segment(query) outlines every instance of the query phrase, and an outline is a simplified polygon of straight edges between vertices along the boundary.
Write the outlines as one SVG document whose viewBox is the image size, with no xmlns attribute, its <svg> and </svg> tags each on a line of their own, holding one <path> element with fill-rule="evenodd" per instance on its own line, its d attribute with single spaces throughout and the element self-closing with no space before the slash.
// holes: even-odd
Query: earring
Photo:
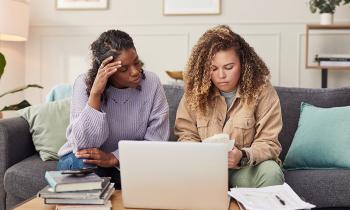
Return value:
<svg viewBox="0 0 350 210">
<path fill-rule="evenodd" d="M 141 77 L 143 80 L 146 79 L 146 76 L 143 69 L 141 69 Z"/>
</svg>

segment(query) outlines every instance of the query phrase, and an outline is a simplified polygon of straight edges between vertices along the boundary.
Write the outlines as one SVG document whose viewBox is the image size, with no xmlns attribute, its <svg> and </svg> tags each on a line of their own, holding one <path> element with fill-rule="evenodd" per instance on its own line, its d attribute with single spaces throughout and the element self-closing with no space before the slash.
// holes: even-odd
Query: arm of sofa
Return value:
<svg viewBox="0 0 350 210">
<path fill-rule="evenodd" d="M 14 117 L 16 118 L 11 118 L 0 120 L 0 209 L 5 209 L 5 197 L 4 184 L 3 182 L 5 173 L 7 169 L 16 163 L 19 162 L 29 156 L 34 155 L 35 151 L 30 132 L 29 131 L 29 126 L 26 120 L 20 117 Z"/>
<path fill-rule="evenodd" d="M 7 168 L 8 168 L 26 158 L 34 154 L 35 150 L 27 121 L 21 117 L 14 117 L 16 118 L 11 118 L 0 120 L 0 175 L 2 178 Z"/>
</svg>

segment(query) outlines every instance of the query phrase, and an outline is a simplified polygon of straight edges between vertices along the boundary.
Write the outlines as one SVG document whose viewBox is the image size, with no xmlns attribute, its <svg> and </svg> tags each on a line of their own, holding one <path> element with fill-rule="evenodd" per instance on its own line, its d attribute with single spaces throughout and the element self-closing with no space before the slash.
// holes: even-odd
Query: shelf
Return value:
<svg viewBox="0 0 350 210">
<path fill-rule="evenodd" d="M 342 67 L 338 66 L 320 66 L 314 65 L 310 65 L 308 66 L 307 67 L 307 68 L 314 69 L 321 69 L 336 70 L 350 70 L 350 66 L 346 66 Z"/>
<path fill-rule="evenodd" d="M 308 24 L 307 27 L 307 29 L 318 30 L 349 30 L 350 28 L 350 24 L 334 24 L 328 25 L 312 24 Z"/>
<path fill-rule="evenodd" d="M 311 24 L 307 24 L 306 27 L 306 37 L 305 56 L 305 68 L 320 69 L 324 68 L 337 69 L 350 69 L 350 67 L 322 67 L 318 65 L 312 65 L 308 63 L 309 61 L 309 31 L 312 30 L 350 30 L 350 24 L 333 24 L 329 25 Z"/>
<path fill-rule="evenodd" d="M 322 66 L 314 64 L 309 64 L 309 31 L 312 30 L 350 30 L 350 23 L 348 24 L 333 24 L 329 25 L 311 24 L 307 24 L 306 27 L 306 33 L 305 54 L 305 68 L 308 69 L 318 69 L 322 70 L 322 88 L 326 88 L 327 86 L 327 75 L 328 70 L 350 70 L 350 66 Z"/>
</svg>

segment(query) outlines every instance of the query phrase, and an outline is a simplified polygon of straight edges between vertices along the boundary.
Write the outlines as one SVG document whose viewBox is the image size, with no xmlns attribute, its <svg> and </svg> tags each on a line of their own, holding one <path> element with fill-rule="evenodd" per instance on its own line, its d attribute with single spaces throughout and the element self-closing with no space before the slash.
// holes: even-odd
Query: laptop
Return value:
<svg viewBox="0 0 350 210">
<path fill-rule="evenodd" d="M 228 173 L 227 144 L 214 143 L 170 142 L 144 141 L 119 141 L 119 152 L 122 192 L 123 203 L 126 208 L 174 209 L 222 210 L 227 210 L 229 206 L 228 185 Z"/>
</svg>

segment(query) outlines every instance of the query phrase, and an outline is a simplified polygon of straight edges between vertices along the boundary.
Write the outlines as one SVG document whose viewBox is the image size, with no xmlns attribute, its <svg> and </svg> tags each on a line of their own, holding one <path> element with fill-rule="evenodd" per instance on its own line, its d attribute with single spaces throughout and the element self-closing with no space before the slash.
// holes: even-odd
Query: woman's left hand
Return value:
<svg viewBox="0 0 350 210">
<path fill-rule="evenodd" d="M 229 150 L 228 157 L 228 168 L 236 168 L 238 165 L 242 156 L 242 153 L 238 148 L 234 147 L 230 152 Z"/>
<path fill-rule="evenodd" d="M 97 148 L 92 148 L 88 149 L 85 149 L 77 151 L 76 156 L 78 158 L 85 158 L 84 163 L 89 164 L 93 164 L 102 167 L 115 167 L 119 164 L 119 160 L 111 153 L 107 153 Z"/>
</svg>

